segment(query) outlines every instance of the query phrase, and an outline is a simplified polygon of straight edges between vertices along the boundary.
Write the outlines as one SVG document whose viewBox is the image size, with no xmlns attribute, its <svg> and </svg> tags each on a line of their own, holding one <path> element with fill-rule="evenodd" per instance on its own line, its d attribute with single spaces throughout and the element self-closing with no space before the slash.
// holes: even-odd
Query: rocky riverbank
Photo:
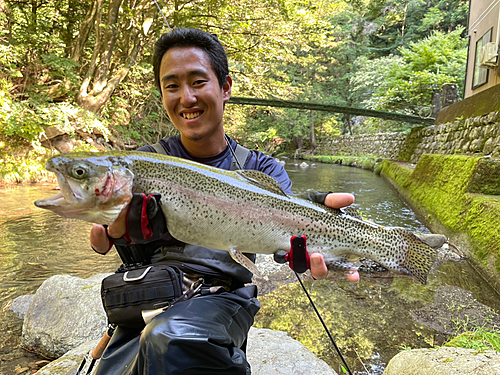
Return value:
<svg viewBox="0 0 500 375">
<path fill-rule="evenodd" d="M 64 275 L 53 276 L 45 281 L 37 291 L 35 295 L 18 297 L 10 306 L 11 311 L 24 318 L 22 343 L 23 347 L 42 356 L 53 360 L 36 372 L 45 375 L 67 375 L 75 373 L 85 354 L 95 346 L 106 330 L 106 319 L 100 296 L 100 282 L 108 274 L 100 274 L 87 279 Z M 249 335 L 249 342 L 247 350 L 248 358 L 252 368 L 252 374 L 287 374 L 336 375 L 336 372 L 297 341 L 292 339 L 286 333 L 267 329 L 252 328 Z M 267 261 L 264 257 L 258 261 L 263 276 L 258 283 L 263 291 L 274 290 L 281 283 L 294 280 L 288 267 Z M 37 370 L 40 363 L 30 362 L 17 365 L 15 372 L 19 374 L 30 374 Z M 288 353 L 295 353 L 292 357 Z"/>
<path fill-rule="evenodd" d="M 86 279 L 60 275 L 51 278 L 45 281 L 34 296 L 24 296 L 17 298 L 11 306 L 11 310 L 20 315 L 26 314 L 23 329 L 23 346 L 51 358 L 59 357 L 37 372 L 45 375 L 66 374 L 73 374 L 85 354 L 89 349 L 94 347 L 106 328 L 105 315 L 100 302 L 100 282 L 105 275 L 99 275 Z M 264 329 L 252 329 L 249 338 L 248 356 L 254 374 L 335 374 L 335 372 L 300 343 L 290 338 L 286 333 Z M 446 335 L 457 322 L 468 323 L 461 326 L 463 332 L 473 330 L 479 326 L 498 331 L 500 327 L 500 316 L 474 299 L 470 293 L 456 287 L 441 287 L 437 292 L 433 303 L 420 310 L 413 312 L 414 318 L 422 324 L 433 328 Z M 442 348 L 437 350 L 433 349 L 404 351 L 391 361 L 384 375 L 392 375 L 435 374 L 431 372 L 410 372 L 417 368 L 432 368 L 431 364 L 438 360 L 440 367 L 440 374 L 484 374 L 480 369 L 487 368 L 490 374 L 498 374 L 493 371 L 498 362 L 500 354 L 490 351 L 478 357 L 478 350 L 452 350 Z M 295 276 L 286 265 L 280 265 L 271 261 L 268 256 L 260 256 L 257 262 L 263 277 L 257 281 L 262 291 L 271 291 L 283 283 L 295 281 Z M 31 373 L 38 368 L 35 362 L 21 364 L 17 369 L 17 373 Z M 449 352 L 448 358 L 442 357 Z M 291 358 L 288 353 L 295 353 Z"/>
</svg>

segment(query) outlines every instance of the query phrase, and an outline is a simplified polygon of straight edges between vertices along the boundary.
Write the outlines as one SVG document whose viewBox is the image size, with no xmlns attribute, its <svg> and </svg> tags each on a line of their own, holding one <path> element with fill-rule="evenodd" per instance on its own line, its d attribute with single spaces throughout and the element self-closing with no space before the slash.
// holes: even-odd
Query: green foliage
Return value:
<svg viewBox="0 0 500 375">
<path fill-rule="evenodd" d="M 453 319 L 454 330 L 458 333 L 448 339 L 446 343 L 442 346 L 447 347 L 459 347 L 468 349 L 483 350 L 491 350 L 500 351 L 500 333 L 494 329 L 494 325 L 492 321 L 493 315 L 486 316 L 481 325 L 475 316 L 471 317 L 466 314 L 463 318 L 457 319 Z M 461 307 L 467 308 L 467 306 L 448 306 L 450 310 L 460 310 Z"/>
<path fill-rule="evenodd" d="M 483 350 L 494 350 L 500 353 L 500 334 L 497 332 L 492 332 L 483 328 L 479 328 L 474 331 L 469 331 L 459 335 L 455 337 L 442 346 L 449 347 L 459 347 L 468 349 Z"/>
<path fill-rule="evenodd" d="M 13 156 L 0 152 L 0 182 L 9 184 L 10 183 L 15 183 L 31 181 L 35 182 L 52 179 L 54 176 L 45 169 L 44 157 L 30 158 L 23 156 Z M 46 156 L 44 155 L 49 151 L 40 149 L 40 155 Z M 3 148 L 2 142 L 0 142 L 0 149 Z"/>
<path fill-rule="evenodd" d="M 463 77 L 464 55 L 461 45 L 467 5 L 465 0 L 413 0 L 403 3 L 392 0 L 316 0 L 223 2 L 212 0 L 195 3 L 184 1 L 160 4 L 171 26 L 198 27 L 217 34 L 228 53 L 233 84 L 233 95 L 321 102 L 421 114 L 428 112 L 433 91 L 445 83 L 459 83 Z M 107 0 L 102 1 L 99 37 L 95 32 L 97 19 L 86 18 L 93 2 L 51 1 L 32 0 L 29 7 L 13 0 L 5 0 L 0 11 L 0 137 L 10 152 L 18 147 L 37 147 L 47 127 L 54 126 L 73 136 L 76 130 L 107 135 L 113 132 L 130 147 L 151 142 L 176 133 L 161 104 L 158 91 L 153 87 L 151 58 L 154 42 L 167 29 L 154 5 L 140 0 L 133 5 L 122 3 L 116 24 L 107 24 L 111 3 Z M 340 114 L 291 109 L 252 107 L 227 105 L 225 126 L 228 133 L 249 147 L 278 151 L 283 141 L 329 137 L 340 134 L 409 129 L 409 124 L 358 119 Z M 82 93 L 95 97 L 96 71 L 91 70 L 93 65 L 108 72 L 103 76 L 105 88 L 120 69 L 131 68 L 103 106 L 92 109 L 97 116 L 78 110 L 75 96 L 83 106 Z M 107 42 L 103 39 L 112 30 L 117 36 L 108 66 L 98 66 L 106 59 L 104 54 L 94 55 L 95 50 L 101 51 Z M 141 41 L 141 49 L 135 60 L 129 60 L 136 41 Z M 146 18 L 153 22 L 146 35 L 142 28 Z M 88 22 L 90 29 L 88 36 L 82 27 Z M 82 47 L 80 55 L 76 56 L 76 46 Z"/>
<path fill-rule="evenodd" d="M 409 44 L 408 48 L 404 47 L 399 49 L 401 56 L 387 56 L 369 62 L 364 56 L 359 59 L 359 65 L 363 66 L 351 82 L 360 96 L 365 98 L 363 102 L 366 107 L 373 109 L 427 116 L 431 113 L 433 96 L 435 92 L 440 91 L 443 84 L 458 84 L 460 97 L 465 72 L 464 68 L 467 54 L 466 40 L 461 38 L 463 28 L 458 28 L 449 34 L 437 31 L 421 41 Z M 390 122 L 373 119 L 368 124 L 374 130 L 402 130 L 409 129 L 410 125 L 398 129 Z"/>
</svg>

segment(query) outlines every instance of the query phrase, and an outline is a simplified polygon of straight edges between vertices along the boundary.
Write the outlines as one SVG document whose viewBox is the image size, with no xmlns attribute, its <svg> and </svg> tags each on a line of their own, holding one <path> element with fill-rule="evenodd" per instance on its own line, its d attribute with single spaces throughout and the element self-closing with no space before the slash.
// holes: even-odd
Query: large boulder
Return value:
<svg viewBox="0 0 500 375">
<path fill-rule="evenodd" d="M 492 350 L 481 351 L 479 350 L 449 347 L 443 347 L 436 349 L 416 349 L 401 352 L 391 359 L 382 375 L 487 375 L 500 375 L 500 353 Z"/>
<path fill-rule="evenodd" d="M 83 279 L 67 275 L 60 275 L 54 276 L 44 281 L 34 296 L 30 304 L 23 323 L 22 344 L 24 348 L 48 358 L 56 358 L 85 342 L 102 337 L 107 327 L 107 320 L 100 296 L 100 287 L 102 279 L 108 275 L 100 274 L 87 279 Z"/>
<path fill-rule="evenodd" d="M 332 369 L 323 361 L 318 358 L 301 343 L 289 337 L 287 333 L 283 332 L 266 329 L 251 328 L 248 339 L 247 358 L 252 370 L 252 374 L 259 375 L 266 375 L 270 374 L 277 375 L 336 375 L 336 372 Z"/>
</svg>

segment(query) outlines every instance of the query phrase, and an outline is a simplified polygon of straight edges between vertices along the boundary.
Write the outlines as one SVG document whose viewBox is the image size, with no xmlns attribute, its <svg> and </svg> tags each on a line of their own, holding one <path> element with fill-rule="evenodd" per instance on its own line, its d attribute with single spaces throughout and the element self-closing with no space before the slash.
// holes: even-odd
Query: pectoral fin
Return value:
<svg viewBox="0 0 500 375">
<path fill-rule="evenodd" d="M 247 269 L 255 275 L 261 277 L 261 273 L 260 272 L 254 263 L 248 258 L 241 253 L 241 252 L 234 248 L 233 248 L 229 250 L 229 253 L 232 259 L 239 264 Z"/>
</svg>

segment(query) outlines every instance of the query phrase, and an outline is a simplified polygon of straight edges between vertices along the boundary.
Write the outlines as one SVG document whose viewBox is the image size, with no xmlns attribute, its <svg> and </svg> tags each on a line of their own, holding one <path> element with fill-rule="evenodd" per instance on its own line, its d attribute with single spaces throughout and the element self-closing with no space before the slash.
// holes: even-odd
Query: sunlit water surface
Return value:
<svg viewBox="0 0 500 375">
<path fill-rule="evenodd" d="M 393 278 L 386 275 L 363 276 L 359 284 L 350 283 L 337 275 L 331 275 L 333 279 L 308 285 L 323 316 L 352 368 L 358 374 L 381 374 L 389 359 L 404 346 L 427 347 L 435 343 L 436 333 L 414 322 L 408 312 L 432 301 L 434 291 L 441 285 L 456 285 L 473 292 L 474 296 L 482 302 L 499 310 L 498 298 L 465 263 L 444 265 L 430 275 L 428 286 L 424 287 L 406 277 Z M 32 202 L 55 194 L 54 185 L 34 185 L 0 189 L 0 303 L 2 307 L 0 326 L 0 373 L 10 374 L 19 357 L 27 355 L 20 349 L 22 320 L 8 311 L 8 305 L 17 296 L 34 293 L 44 280 L 56 274 L 67 274 L 85 278 L 98 273 L 115 271 L 120 262 L 115 252 L 101 257 L 90 249 L 88 236 L 91 225 L 82 221 L 63 219 L 52 213 L 35 207 Z M 355 206 L 370 220 L 381 225 L 405 227 L 415 232 L 428 233 L 427 229 L 381 178 L 370 172 L 354 168 L 320 164 L 315 168 L 286 167 L 297 193 L 310 189 L 353 193 L 356 198 Z M 261 298 L 262 309 L 257 318 L 256 326 L 287 331 L 341 373 L 333 348 L 298 285 L 293 283 Z"/>
</svg>

